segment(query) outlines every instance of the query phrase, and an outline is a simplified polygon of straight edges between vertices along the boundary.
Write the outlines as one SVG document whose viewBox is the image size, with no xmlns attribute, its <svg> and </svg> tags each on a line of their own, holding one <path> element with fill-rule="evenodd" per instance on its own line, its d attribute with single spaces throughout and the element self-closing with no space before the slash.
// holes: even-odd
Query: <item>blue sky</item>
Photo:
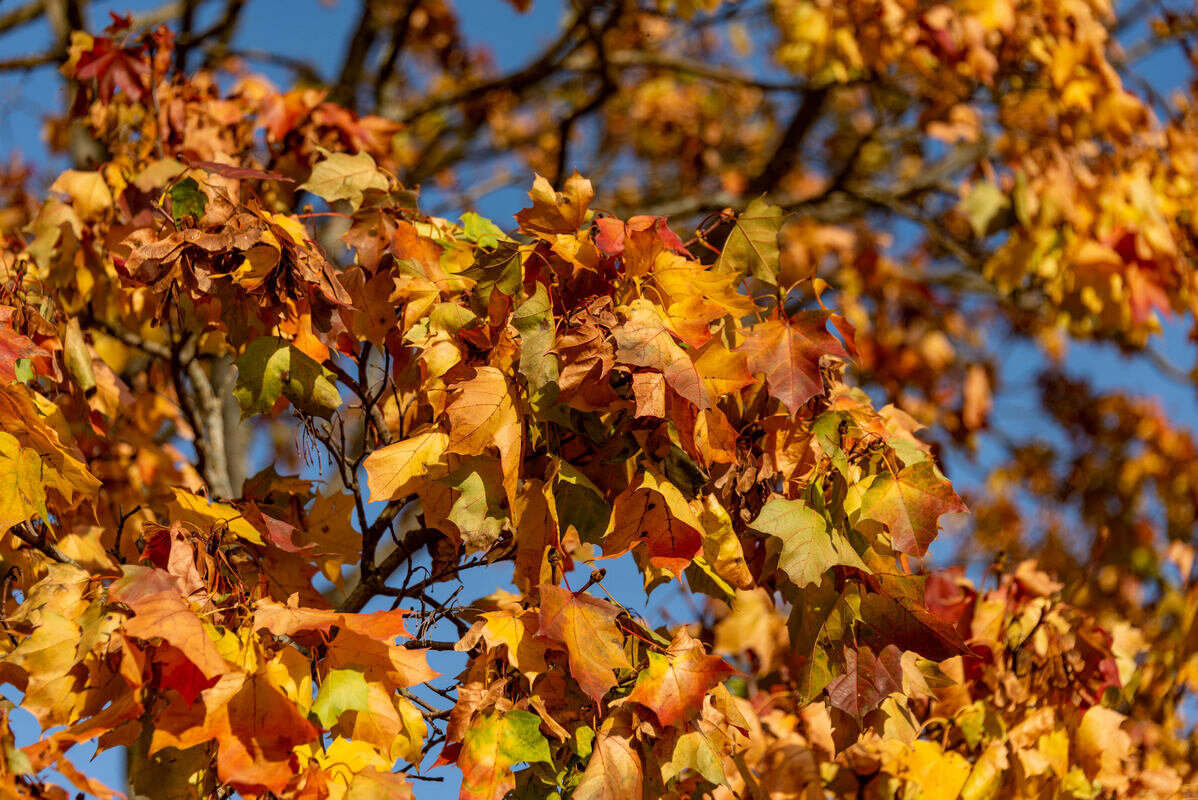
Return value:
<svg viewBox="0 0 1198 800">
<path fill-rule="evenodd" d="M 356 19 L 356 4 L 302 0 L 256 0 L 249 2 L 237 43 L 307 58 L 328 76 L 344 55 L 340 52 Z M 42 69 L 24 75 L 0 74 L 0 154 L 16 152 L 51 177 L 62 165 L 50 160 L 41 138 L 42 119 L 62 107 L 62 83 L 52 70 Z M 561 3 L 536 0 L 532 14 L 520 16 L 501 0 L 457 0 L 468 41 L 486 42 L 501 69 L 519 65 L 557 32 Z M 1072 374 L 1089 379 L 1097 388 L 1155 395 L 1171 417 L 1193 428 L 1198 419 L 1193 386 L 1173 383 L 1141 359 L 1124 359 L 1111 347 L 1072 344 L 1069 368 Z M 1036 432 L 1035 410 L 1038 404 L 1032 379 L 1045 362 L 1033 346 L 998 342 L 991 347 L 1004 355 L 1001 377 L 1005 390 L 998 396 L 994 413 L 999 424 Z M 1195 363 L 1195 346 L 1185 338 L 1189 320 L 1173 320 L 1155 346 L 1168 359 L 1186 370 Z M 49 44 L 48 28 L 40 24 L 22 28 L 16 35 L 0 36 L 0 60 L 43 51 Z M 609 567 L 610 576 L 604 584 L 633 607 L 645 610 L 640 580 L 626 558 Z M 1172 89 L 1189 74 L 1177 54 L 1162 54 L 1144 65 L 1143 72 L 1157 88 Z M 510 228 L 512 215 L 526 203 L 523 189 L 505 189 L 483 198 L 479 211 Z M 954 480 L 966 486 L 978 479 L 999 451 L 984 442 L 977 465 L 952 457 L 947 465 Z M 123 786 L 123 766 L 118 752 L 103 753 L 85 769 L 111 786 Z M 159 6 L 161 2 L 94 2 L 91 11 L 92 28 L 104 27 L 108 10 L 138 11 Z M 445 784 L 419 783 L 415 788 L 418 797 L 429 800 L 457 797 L 457 786 L 452 771 L 445 771 Z M 687 614 L 669 587 L 657 591 L 651 599 L 654 619 L 673 610 Z M 472 580 L 471 595 L 506 584 L 507 568 Z M 36 725 L 26 713 L 14 712 L 14 727 L 23 744 L 37 737 Z M 462 667 L 461 657 L 436 655 L 433 665 L 451 677 Z M 262 71 L 282 86 L 288 77 L 284 69 L 264 67 Z M 943 557 L 956 546 L 947 534 L 932 554 Z M 85 747 L 76 748 L 76 763 L 83 767 Z M 11 687 L 4 687 L 5 695 L 17 699 Z M 579 162 L 578 167 L 585 174 L 588 165 Z"/>
</svg>

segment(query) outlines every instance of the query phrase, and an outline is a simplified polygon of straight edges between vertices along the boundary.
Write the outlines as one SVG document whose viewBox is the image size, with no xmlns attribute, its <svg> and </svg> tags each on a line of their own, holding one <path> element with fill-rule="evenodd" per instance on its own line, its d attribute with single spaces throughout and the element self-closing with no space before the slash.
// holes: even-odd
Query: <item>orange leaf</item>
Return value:
<svg viewBox="0 0 1198 800">
<path fill-rule="evenodd" d="M 702 705 L 703 697 L 717 684 L 736 672 L 718 656 L 705 654 L 702 643 L 692 637 L 686 628 L 681 627 L 665 654 L 649 652 L 649 668 L 640 672 L 635 685 L 627 700 L 641 704 L 653 712 L 662 727 L 675 725 L 697 714 Z"/>
<path fill-rule="evenodd" d="M 737 350 L 747 356 L 749 369 L 754 373 L 764 374 L 770 394 L 784 403 L 791 412 L 795 412 L 812 397 L 823 391 L 823 382 L 820 371 L 820 361 L 824 355 L 848 358 L 840 342 L 825 328 L 831 312 L 823 311 L 804 311 L 789 319 L 776 319 L 754 325 L 750 330 L 745 341 Z"/>
<path fill-rule="evenodd" d="M 588 695 L 598 703 L 606 692 L 616 683 L 614 669 L 632 668 L 623 650 L 623 638 L 614 622 L 619 612 L 611 603 L 586 595 L 578 595 L 549 583 L 541 585 L 540 635 L 565 646 L 569 659 L 570 673 Z"/>
</svg>

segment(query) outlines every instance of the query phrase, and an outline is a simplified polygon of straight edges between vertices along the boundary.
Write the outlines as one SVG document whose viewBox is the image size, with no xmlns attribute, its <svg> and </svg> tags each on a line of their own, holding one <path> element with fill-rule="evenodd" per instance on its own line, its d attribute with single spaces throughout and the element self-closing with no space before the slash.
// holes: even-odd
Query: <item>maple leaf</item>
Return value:
<svg viewBox="0 0 1198 800">
<path fill-rule="evenodd" d="M 649 709 L 662 727 L 674 726 L 696 715 L 701 707 L 703 698 L 714 686 L 736 672 L 719 656 L 707 654 L 702 644 L 683 627 L 678 632 L 664 654 L 649 652 L 649 667 L 639 673 L 633 689 L 625 701 L 638 703 Z"/>
<path fill-rule="evenodd" d="M 746 354 L 749 371 L 764 375 L 770 394 L 783 402 L 792 413 L 796 413 L 812 397 L 825 391 L 820 369 L 820 360 L 826 355 L 848 359 L 840 343 L 826 328 L 830 313 L 826 311 L 804 311 L 788 319 L 773 319 L 753 325 L 737 351 Z"/>
<path fill-rule="evenodd" d="M 844 652 L 846 672 L 829 683 L 826 689 L 829 703 L 860 720 L 892 693 L 902 691 L 901 651 L 895 645 L 888 645 L 876 655 L 869 647 L 863 645 L 856 648 L 847 647 Z"/>
<path fill-rule="evenodd" d="M 529 193 L 533 206 L 516 214 L 516 220 L 525 231 L 540 234 L 574 233 L 585 223 L 589 215 L 588 208 L 594 194 L 592 183 L 575 172 L 566 181 L 562 193 L 556 192 L 548 180 L 538 174 Z"/>
<path fill-rule="evenodd" d="M 558 359 L 552 352 L 554 345 L 554 320 L 549 295 L 544 285 L 538 282 L 535 292 L 523 303 L 516 308 L 511 318 L 511 324 L 520 334 L 520 372 L 527 382 L 531 408 L 538 414 L 544 413 L 556 398 L 559 373 Z"/>
<path fill-rule="evenodd" d="M 366 459 L 363 465 L 367 474 L 367 482 L 371 500 L 393 500 L 413 493 L 431 466 L 440 461 L 449 444 L 449 436 L 439 431 L 428 431 L 373 451 Z"/>
<path fill-rule="evenodd" d="M 865 584 L 871 589 L 861 597 L 859 612 L 860 617 L 859 636 L 877 649 L 892 643 L 930 659 L 941 660 L 957 655 L 968 654 L 970 650 L 952 625 L 929 610 L 925 603 L 925 577 L 915 575 L 878 573 L 865 576 Z"/>
<path fill-rule="evenodd" d="M 573 800 L 622 800 L 641 797 L 644 780 L 644 767 L 633 746 L 629 729 L 615 727 L 610 720 L 609 725 L 599 731 L 595 738 L 586 769 L 572 796 Z"/>
<path fill-rule="evenodd" d="M 903 759 L 902 775 L 916 785 L 924 787 L 923 796 L 930 800 L 977 800 L 962 791 L 970 774 L 971 764 L 959 753 L 942 750 L 937 743 L 929 741 L 917 741 L 912 743 L 911 750 Z"/>
<path fill-rule="evenodd" d="M 290 782 L 299 765 L 293 748 L 318 739 L 320 731 L 302 715 L 296 705 L 264 674 L 226 673 L 214 686 L 202 692 L 201 702 L 190 708 L 171 706 L 157 716 L 149 751 L 151 755 L 165 747 L 183 749 L 214 740 L 217 744 L 216 766 L 219 778 L 241 792 L 254 794 L 266 791 L 281 793 Z"/>
<path fill-rule="evenodd" d="M 352 563 L 361 556 L 361 535 L 353 526 L 351 518 L 353 511 L 353 499 L 343 492 L 329 495 L 317 495 L 310 509 L 303 517 L 302 526 L 305 536 L 317 546 L 312 558 L 320 564 L 325 576 L 336 583 L 342 582 L 342 565 Z"/>
<path fill-rule="evenodd" d="M 293 179 L 279 173 L 272 171 L 202 160 L 193 160 L 182 154 L 179 159 L 190 168 L 201 170 L 227 178 L 238 180 L 271 180 L 289 183 L 294 183 Z"/>
<path fill-rule="evenodd" d="M 258 337 L 251 342 L 244 352 L 235 362 L 238 372 L 235 396 L 242 409 L 243 418 L 258 414 L 268 413 L 281 396 L 286 397 L 298 409 L 314 416 L 328 417 L 342 404 L 333 373 L 302 352 L 287 340 L 277 337 Z"/>
<path fill-rule="evenodd" d="M 0 380 L 7 382 L 18 379 L 17 372 L 18 362 L 24 359 L 44 359 L 49 357 L 50 353 L 27 337 L 20 334 L 13 327 L 12 319 L 15 308 L 0 306 Z"/>
<path fill-rule="evenodd" d="M 320 689 L 312 704 L 311 710 L 326 728 L 336 723 L 345 711 L 368 711 L 369 687 L 362 672 L 352 669 L 334 669 L 329 671 L 320 684 Z"/>
<path fill-rule="evenodd" d="M 253 626 L 255 630 L 265 629 L 276 635 L 304 638 L 327 645 L 326 664 L 333 669 L 356 669 L 364 673 L 368 681 L 396 689 L 423 683 L 437 676 L 436 672 L 429 668 L 425 651 L 394 645 L 396 638 L 409 636 L 404 627 L 405 611 L 399 610 L 357 614 L 298 606 L 298 597 L 291 597 L 286 605 L 267 599 L 259 600 L 254 609 Z M 336 626 L 335 636 L 331 636 Z"/>
<path fill-rule="evenodd" d="M 771 205 L 761 198 L 755 198 L 733 222 L 733 227 L 716 262 L 716 269 L 720 271 L 750 274 L 767 283 L 777 285 L 778 262 L 779 256 L 778 235 L 784 220 L 783 209 Z"/>
<path fill-rule="evenodd" d="M 702 731 L 692 731 L 678 737 L 669 761 L 662 764 L 663 777 L 667 782 L 689 769 L 700 775 L 710 783 L 717 786 L 726 784 L 727 780 L 724 769 L 721 743 Z"/>
<path fill-rule="evenodd" d="M 616 360 L 621 363 L 661 370 L 667 384 L 682 397 L 701 410 L 710 406 L 710 399 L 698 368 L 687 352 L 678 345 L 653 304 L 643 299 L 637 299 L 629 306 L 626 313 L 627 321 L 612 331 L 618 346 Z"/>
<path fill-rule="evenodd" d="M 95 37 L 92 48 L 81 54 L 75 66 L 74 76 L 80 80 L 97 79 L 100 98 L 106 102 L 111 101 L 116 88 L 122 89 L 135 102 L 141 101 L 147 93 L 146 79 L 150 76 L 150 65 L 145 57 L 143 48 L 123 48 L 116 45 L 113 40 L 106 37 Z"/>
<path fill-rule="evenodd" d="M 604 556 L 614 557 L 627 552 L 641 542 L 645 543 L 652 565 L 671 570 L 677 576 L 702 548 L 702 525 L 694 511 L 676 487 L 650 469 L 646 469 L 642 474 L 639 482 L 617 496 L 603 541 Z"/>
<path fill-rule="evenodd" d="M 308 180 L 296 188 L 312 192 L 330 203 L 340 200 L 347 200 L 355 211 L 362 204 L 364 192 L 370 190 L 388 191 L 389 180 L 379 169 L 369 153 L 361 152 L 356 154 L 336 153 L 320 148 L 324 158 L 314 166 Z"/>
<path fill-rule="evenodd" d="M 547 740 L 539 731 L 540 719 L 528 711 L 514 710 L 506 712 L 489 712 L 476 718 L 467 730 L 457 762 L 463 773 L 460 797 L 464 800 L 500 800 L 516 786 L 510 767 L 522 762 L 552 762 Z"/>
<path fill-rule="evenodd" d="M 36 518 L 48 519 L 49 515 L 46 505 L 44 474 L 44 465 L 37 451 L 22 446 L 15 436 L 0 431 L 0 529 L 7 531 L 17 524 Z"/>
<path fill-rule="evenodd" d="M 801 501 L 776 498 L 770 499 L 749 527 L 770 536 L 770 551 L 776 555 L 778 568 L 785 572 L 795 586 L 801 588 L 819 582 L 826 571 L 834 566 L 840 565 L 867 569 L 851 545 L 837 530 L 829 528 L 824 517 Z"/>
<path fill-rule="evenodd" d="M 502 610 L 483 613 L 470 629 L 453 648 L 459 651 L 469 651 L 482 639 L 488 648 L 505 647 L 508 662 L 531 679 L 547 670 L 544 642 L 536 638 L 536 615 L 529 611 Z"/>
<path fill-rule="evenodd" d="M 148 641 L 161 640 L 173 647 L 193 665 L 209 683 L 228 673 L 231 667 L 218 650 L 202 621 L 183 596 L 177 579 L 166 571 L 152 568 L 125 566 L 123 579 L 114 584 L 109 594 L 111 601 L 125 604 L 134 614 L 121 625 L 125 635 Z"/>
<path fill-rule="evenodd" d="M 861 510 L 862 516 L 886 524 L 896 549 L 918 556 L 923 556 L 939 530 L 938 519 L 944 514 L 968 511 L 967 507 L 932 462 L 928 460 L 908 466 L 896 474 L 882 473 L 876 477 L 862 499 Z"/>
<path fill-rule="evenodd" d="M 610 603 L 584 594 L 578 595 L 551 584 L 542 584 L 540 588 L 541 602 L 539 629 L 540 636 L 564 646 L 569 656 L 570 673 L 586 693 L 597 703 L 616 682 L 614 669 L 632 669 L 623 649 L 623 638 L 615 623 L 619 610 Z"/>
<path fill-rule="evenodd" d="M 702 346 L 694 358 L 694 365 L 700 376 L 709 397 L 715 401 L 734 393 L 756 382 L 749 370 L 746 357 L 742 352 L 730 351 L 714 338 Z"/>
<path fill-rule="evenodd" d="M 454 385 L 454 397 L 446 408 L 450 428 L 447 444 L 449 451 L 466 455 L 480 455 L 493 446 L 498 451 L 503 475 L 503 485 L 510 503 L 514 503 L 522 449 L 522 429 L 515 399 L 509 382 L 502 372 L 492 367 L 481 367 L 469 378 Z"/>
</svg>

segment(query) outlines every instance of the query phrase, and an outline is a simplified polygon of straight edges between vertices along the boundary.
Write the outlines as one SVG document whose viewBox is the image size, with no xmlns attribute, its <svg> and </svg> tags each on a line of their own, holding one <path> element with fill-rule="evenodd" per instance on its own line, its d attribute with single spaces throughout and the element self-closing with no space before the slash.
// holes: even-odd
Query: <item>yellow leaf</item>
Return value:
<svg viewBox="0 0 1198 800">
<path fill-rule="evenodd" d="M 74 170 L 67 170 L 60 175 L 51 186 L 51 190 L 67 194 L 71 199 L 72 204 L 79 216 L 86 220 L 97 219 L 114 204 L 112 194 L 102 175 L 98 172 Z"/>
<path fill-rule="evenodd" d="M 482 455 L 490 447 L 495 447 L 499 453 L 505 491 L 510 504 L 514 506 L 516 498 L 516 486 L 521 459 L 522 428 L 513 391 L 504 373 L 493 367 L 479 367 L 470 379 L 453 385 L 454 395 L 446 410 L 450 423 L 450 431 L 447 445 L 450 451 L 463 455 Z"/>
<path fill-rule="evenodd" d="M 403 497 L 416 491 L 430 467 L 440 461 L 450 441 L 450 436 L 439 431 L 428 431 L 382 448 L 371 453 L 364 462 L 371 501 L 390 500 Z"/>
<path fill-rule="evenodd" d="M 1125 791 L 1130 783 L 1123 766 L 1123 761 L 1130 755 L 1132 744 L 1131 736 L 1120 728 L 1126 716 L 1116 711 L 1099 706 L 1095 706 L 1087 710 L 1078 729 L 1075 743 L 1077 758 L 1088 778 L 1115 792 Z"/>
<path fill-rule="evenodd" d="M 971 770 L 969 762 L 962 756 L 954 752 L 943 752 L 936 743 L 929 741 L 917 741 L 911 746 L 911 750 L 904 759 L 903 777 L 922 789 L 922 800 L 957 800 Z"/>
<path fill-rule="evenodd" d="M 213 502 L 180 488 L 173 487 L 174 499 L 172 505 L 172 513 L 175 519 L 189 523 L 203 530 L 210 529 L 218 523 L 224 523 L 230 533 L 246 541 L 256 544 L 263 544 L 263 540 L 258 532 L 242 515 L 240 511 L 231 505 L 220 502 Z"/>
</svg>

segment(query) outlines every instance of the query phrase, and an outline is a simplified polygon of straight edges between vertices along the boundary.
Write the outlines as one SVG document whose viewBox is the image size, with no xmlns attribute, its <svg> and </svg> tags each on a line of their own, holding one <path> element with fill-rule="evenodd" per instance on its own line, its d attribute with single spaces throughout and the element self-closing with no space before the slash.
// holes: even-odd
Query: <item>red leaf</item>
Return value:
<svg viewBox="0 0 1198 800">
<path fill-rule="evenodd" d="M 862 645 L 856 649 L 846 648 L 844 652 L 847 671 L 827 685 L 829 704 L 844 711 L 859 720 L 876 707 L 892 693 L 902 691 L 901 651 L 895 645 L 886 645 L 877 657 L 869 647 Z"/>
<path fill-rule="evenodd" d="M 764 375 L 769 393 L 781 401 L 791 412 L 795 412 L 812 397 L 823 391 L 823 381 L 820 371 L 820 359 L 826 355 L 848 358 L 840 342 L 825 327 L 831 315 L 828 311 L 804 311 L 789 319 L 775 319 L 754 325 L 738 350 L 747 356 L 749 368 L 752 372 Z"/>
<path fill-rule="evenodd" d="M 80 55 L 74 77 L 81 80 L 96 79 L 100 98 L 106 102 L 111 101 L 115 88 L 119 87 L 137 103 L 149 93 L 143 79 L 150 75 L 150 66 L 144 56 L 144 48 L 119 48 L 108 38 L 96 37 L 92 49 Z"/>
</svg>

